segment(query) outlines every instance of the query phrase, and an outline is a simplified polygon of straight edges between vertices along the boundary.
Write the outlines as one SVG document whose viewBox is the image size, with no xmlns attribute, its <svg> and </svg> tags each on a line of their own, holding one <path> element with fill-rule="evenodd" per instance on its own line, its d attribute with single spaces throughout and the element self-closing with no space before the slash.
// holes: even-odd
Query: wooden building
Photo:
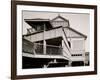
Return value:
<svg viewBox="0 0 100 80">
<path fill-rule="evenodd" d="M 22 46 L 23 48 L 23 68 L 32 68 L 53 67 L 57 67 L 74 66 L 84 66 L 85 64 L 85 41 L 87 38 L 87 36 L 81 33 L 70 27 L 70 25 L 69 20 L 66 19 L 59 15 L 57 17 L 51 20 L 47 19 L 35 18 L 37 19 L 25 19 L 24 21 L 32 27 L 28 29 L 27 30 L 27 34 L 23 35 L 23 42 L 22 40 L 23 46 Z"/>
</svg>

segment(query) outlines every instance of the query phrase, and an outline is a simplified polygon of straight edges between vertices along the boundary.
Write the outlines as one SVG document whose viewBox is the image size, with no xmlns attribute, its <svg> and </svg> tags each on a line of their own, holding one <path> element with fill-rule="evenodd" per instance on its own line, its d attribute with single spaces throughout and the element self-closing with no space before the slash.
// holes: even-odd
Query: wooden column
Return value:
<svg viewBox="0 0 100 80">
<path fill-rule="evenodd" d="M 64 41 L 62 39 L 62 49 L 63 47 L 62 51 L 62 55 L 64 55 L 63 51 L 64 47 Z"/>
<path fill-rule="evenodd" d="M 69 60 L 68 65 L 70 67 L 72 63 L 73 62 Z"/>
<path fill-rule="evenodd" d="M 84 60 L 84 67 L 86 63 L 86 58 L 85 47 L 85 38 L 84 40 L 84 44 L 83 42 L 84 46 L 84 54 L 83 52 Z"/>
<path fill-rule="evenodd" d="M 45 35 L 45 27 L 46 27 L 44 22 L 44 29 L 43 40 L 43 54 L 46 54 L 46 46 Z"/>
</svg>

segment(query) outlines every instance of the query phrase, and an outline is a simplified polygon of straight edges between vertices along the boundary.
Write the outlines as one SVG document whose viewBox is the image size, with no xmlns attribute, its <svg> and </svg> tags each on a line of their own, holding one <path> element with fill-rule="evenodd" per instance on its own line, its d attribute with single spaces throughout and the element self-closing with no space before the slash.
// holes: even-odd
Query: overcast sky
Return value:
<svg viewBox="0 0 100 80">
<path fill-rule="evenodd" d="M 24 20 L 25 19 L 32 19 L 37 18 L 50 19 L 51 20 L 56 17 L 60 14 L 60 16 L 64 17 L 62 18 L 68 19 L 70 23 L 70 27 L 87 36 L 86 45 L 86 51 L 89 51 L 89 36 L 88 38 L 89 34 L 89 14 L 82 14 L 78 13 L 80 14 L 72 13 L 64 13 L 50 12 L 41 12 L 27 11 L 23 11 L 22 14 L 23 18 L 23 34 L 26 34 L 27 32 L 27 28 L 31 28 Z"/>
</svg>

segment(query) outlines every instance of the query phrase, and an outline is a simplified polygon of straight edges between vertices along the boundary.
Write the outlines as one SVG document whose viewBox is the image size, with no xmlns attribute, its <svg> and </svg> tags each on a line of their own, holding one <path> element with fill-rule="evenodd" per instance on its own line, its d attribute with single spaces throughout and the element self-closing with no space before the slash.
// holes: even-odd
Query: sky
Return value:
<svg viewBox="0 0 100 80">
<path fill-rule="evenodd" d="M 22 15 L 23 19 L 22 17 L 23 21 L 22 19 L 23 23 L 23 34 L 26 34 L 27 32 L 27 28 L 31 28 L 32 27 L 28 25 L 24 20 L 25 19 L 32 19 L 37 18 L 50 19 L 51 20 L 59 15 L 68 20 L 69 20 L 70 26 L 72 28 L 83 34 L 87 36 L 86 43 L 85 42 L 86 51 L 89 51 L 89 27 L 90 29 L 89 24 L 89 14 L 75 13 L 70 13 L 64 12 L 66 13 L 62 12 L 64 13 L 52 12 L 45 12 L 41 11 L 43 12 L 37 11 L 39 12 L 35 11 L 22 11 Z"/>
</svg>

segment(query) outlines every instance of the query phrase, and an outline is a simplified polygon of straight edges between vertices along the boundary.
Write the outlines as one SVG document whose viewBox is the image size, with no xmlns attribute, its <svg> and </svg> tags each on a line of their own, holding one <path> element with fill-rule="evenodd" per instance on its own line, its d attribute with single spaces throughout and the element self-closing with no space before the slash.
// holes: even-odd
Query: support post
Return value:
<svg viewBox="0 0 100 80">
<path fill-rule="evenodd" d="M 86 58 L 85 47 L 85 38 L 84 40 L 84 54 L 83 52 L 84 60 L 84 67 L 86 63 Z"/>
<path fill-rule="evenodd" d="M 46 54 L 46 46 L 45 35 L 45 23 L 44 25 L 44 30 L 43 41 L 43 53 Z"/>
<path fill-rule="evenodd" d="M 47 68 L 47 64 L 46 66 L 44 63 L 43 68 Z"/>
<path fill-rule="evenodd" d="M 43 46 L 43 50 L 45 56 L 46 53 L 46 41 L 44 39 Z"/>
<path fill-rule="evenodd" d="M 64 41 L 62 39 L 62 55 L 64 55 L 63 51 L 64 47 Z"/>
<path fill-rule="evenodd" d="M 56 59 L 54 59 L 54 63 L 57 63 Z"/>
<path fill-rule="evenodd" d="M 69 61 L 68 64 L 69 68 L 71 66 L 72 62 L 73 61 Z"/>
</svg>

